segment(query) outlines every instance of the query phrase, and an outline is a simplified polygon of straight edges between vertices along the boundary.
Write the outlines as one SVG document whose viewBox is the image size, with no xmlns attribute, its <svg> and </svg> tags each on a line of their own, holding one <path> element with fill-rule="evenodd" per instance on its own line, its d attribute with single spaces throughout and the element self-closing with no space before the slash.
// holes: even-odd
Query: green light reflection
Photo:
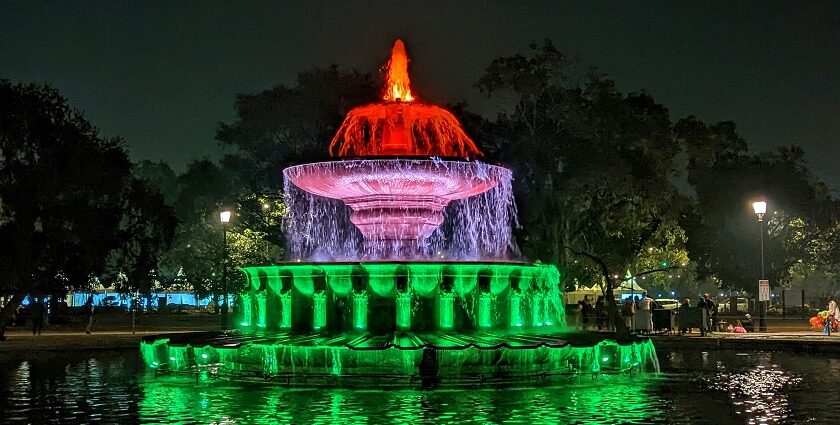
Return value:
<svg viewBox="0 0 840 425">
<path fill-rule="evenodd" d="M 220 385 L 212 380 L 186 384 L 171 377 L 147 378 L 139 383 L 141 394 L 138 404 L 139 422 L 180 424 L 197 423 L 237 423 L 260 424 L 290 423 L 327 424 L 347 423 L 362 424 L 371 423 L 450 423 L 469 424 L 508 423 L 549 424 L 568 423 L 639 424 L 666 418 L 670 407 L 662 404 L 656 394 L 659 383 L 658 379 L 618 376 L 604 376 L 596 380 L 570 381 L 559 385 L 532 387 L 488 387 L 423 391 L 410 389 L 352 389 L 332 388 L 312 390 L 287 389 L 268 383 L 237 383 Z"/>
</svg>

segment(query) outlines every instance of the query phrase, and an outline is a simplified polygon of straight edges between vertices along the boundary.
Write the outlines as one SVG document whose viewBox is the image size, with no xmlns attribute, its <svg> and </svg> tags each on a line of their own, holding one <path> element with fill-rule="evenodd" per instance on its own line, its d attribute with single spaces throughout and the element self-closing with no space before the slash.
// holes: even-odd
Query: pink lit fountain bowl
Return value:
<svg viewBox="0 0 840 425">
<path fill-rule="evenodd" d="M 475 196 L 501 185 L 509 186 L 512 174 L 507 168 L 474 161 L 459 161 L 432 159 L 356 159 L 306 164 L 290 167 L 284 170 L 284 178 L 305 192 L 324 197 L 342 200 L 351 210 L 350 219 L 367 240 L 424 240 L 444 221 L 442 211 L 452 200 L 460 200 Z"/>
</svg>

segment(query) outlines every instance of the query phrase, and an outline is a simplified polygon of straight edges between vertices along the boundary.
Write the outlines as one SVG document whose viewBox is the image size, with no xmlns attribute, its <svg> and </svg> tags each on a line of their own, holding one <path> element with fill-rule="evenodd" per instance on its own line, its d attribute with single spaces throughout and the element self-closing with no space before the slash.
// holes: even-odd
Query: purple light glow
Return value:
<svg viewBox="0 0 840 425">
<path fill-rule="evenodd" d="M 478 162 L 410 159 L 371 159 L 367 160 L 350 160 L 301 165 L 285 169 L 287 203 L 291 209 L 287 231 L 290 251 L 296 258 L 341 260 L 363 258 L 367 260 L 406 259 L 455 260 L 508 259 L 517 252 L 510 230 L 516 216 L 511 187 L 511 172 L 505 168 Z M 346 206 L 329 199 L 340 199 Z"/>
</svg>

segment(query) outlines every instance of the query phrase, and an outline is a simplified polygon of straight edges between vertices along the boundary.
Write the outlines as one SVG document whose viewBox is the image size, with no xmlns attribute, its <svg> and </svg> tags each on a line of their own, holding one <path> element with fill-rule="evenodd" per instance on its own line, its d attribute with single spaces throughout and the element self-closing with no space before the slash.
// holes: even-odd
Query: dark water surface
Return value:
<svg viewBox="0 0 840 425">
<path fill-rule="evenodd" d="M 840 423 L 840 359 L 805 354 L 675 351 L 659 351 L 663 373 L 655 377 L 588 377 L 550 384 L 427 390 L 396 389 L 286 389 L 267 383 L 196 382 L 184 377 L 154 377 L 145 370 L 136 351 L 91 353 L 40 353 L 36 356 L 9 356 L 8 352 L 0 356 L 0 423 L 116 423 L 235 424 L 285 423 L 356 424 L 393 423 L 432 424 L 506 423 L 515 424 L 636 424 L 659 423 L 683 424 Z"/>
</svg>

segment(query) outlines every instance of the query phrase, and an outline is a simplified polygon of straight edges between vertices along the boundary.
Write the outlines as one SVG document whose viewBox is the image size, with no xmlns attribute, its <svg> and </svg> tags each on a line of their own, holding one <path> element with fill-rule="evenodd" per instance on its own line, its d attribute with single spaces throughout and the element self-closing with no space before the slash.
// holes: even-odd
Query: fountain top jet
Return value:
<svg viewBox="0 0 840 425">
<path fill-rule="evenodd" d="M 420 102 L 411 91 L 408 69 L 408 58 L 403 42 L 397 39 L 391 51 L 391 56 L 385 67 L 385 84 L 383 88 L 382 101 L 354 108 L 348 114 L 332 140 L 329 149 L 333 157 L 359 157 L 382 156 L 419 157 L 478 158 L 484 156 L 472 139 L 465 133 L 456 117 L 448 111 L 440 107 Z"/>
</svg>

